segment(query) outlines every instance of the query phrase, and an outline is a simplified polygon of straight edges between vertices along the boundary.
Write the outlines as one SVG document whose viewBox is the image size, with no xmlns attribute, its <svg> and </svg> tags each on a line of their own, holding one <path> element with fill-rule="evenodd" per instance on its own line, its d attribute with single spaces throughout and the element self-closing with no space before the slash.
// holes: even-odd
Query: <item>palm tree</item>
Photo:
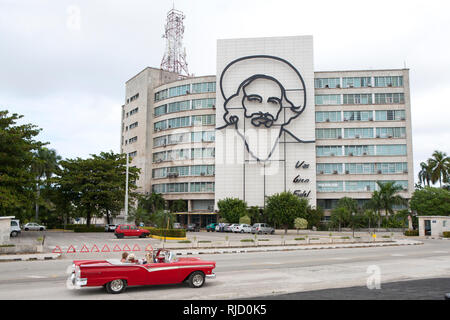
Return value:
<svg viewBox="0 0 450 320">
<path fill-rule="evenodd" d="M 376 213 L 378 217 L 378 228 L 382 227 L 381 226 L 381 210 L 383 209 L 383 205 L 381 193 L 379 191 L 375 190 L 372 194 L 372 196 L 368 203 L 367 204 L 367 208 L 371 209 L 376 212 Z"/>
<path fill-rule="evenodd" d="M 434 152 L 431 159 L 429 159 L 429 163 L 431 166 L 432 171 L 431 175 L 432 179 L 432 183 L 436 183 L 438 180 L 441 188 L 442 188 L 442 181 L 447 181 L 450 168 L 450 159 L 445 152 L 435 151 Z"/>
<path fill-rule="evenodd" d="M 421 184 L 430 186 L 430 182 L 432 181 L 432 165 L 430 164 L 430 160 L 426 161 L 428 162 L 421 162 L 420 165 L 421 169 L 418 175 L 420 185 Z"/>
<path fill-rule="evenodd" d="M 393 209 L 394 205 L 406 204 L 407 200 L 396 194 L 402 190 L 403 190 L 402 186 L 398 185 L 393 182 L 382 183 L 378 181 L 377 183 L 379 188 L 379 192 L 380 202 L 381 208 L 385 211 L 385 215 L 388 216 L 394 214 L 394 210 Z"/>
<path fill-rule="evenodd" d="M 42 183 L 42 178 L 45 177 L 45 182 L 48 186 L 50 183 L 50 179 L 54 173 L 58 172 L 59 166 L 59 162 L 62 158 L 58 155 L 54 149 L 50 149 L 43 147 L 38 149 L 35 153 L 33 162 L 31 166 L 31 170 L 35 176 L 36 180 L 36 191 L 35 214 L 35 218 L 37 222 L 39 218 L 39 206 L 40 190 Z"/>
</svg>

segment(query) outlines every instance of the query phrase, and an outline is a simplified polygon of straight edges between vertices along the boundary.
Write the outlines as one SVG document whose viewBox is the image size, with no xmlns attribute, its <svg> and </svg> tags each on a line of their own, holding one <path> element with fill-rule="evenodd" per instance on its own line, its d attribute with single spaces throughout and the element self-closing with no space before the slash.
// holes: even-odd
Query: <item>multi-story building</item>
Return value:
<svg viewBox="0 0 450 320">
<path fill-rule="evenodd" d="M 363 205 L 377 188 L 377 182 L 394 181 L 403 187 L 402 196 L 410 199 L 414 184 L 413 171 L 409 69 L 314 72 L 313 66 L 312 37 L 274 38 L 220 40 L 218 44 L 218 75 L 188 78 L 158 69 L 147 68 L 126 82 L 126 102 L 122 109 L 121 152 L 130 154 L 133 166 L 141 168 L 137 191 L 148 194 L 152 192 L 161 193 L 170 205 L 177 200 L 183 200 L 186 209 L 178 214 L 178 220 L 183 223 L 194 222 L 203 225 L 216 220 L 217 201 L 226 197 L 237 197 L 245 200 L 249 205 L 264 206 L 266 197 L 277 192 L 292 191 L 325 209 L 328 215 L 339 199 L 345 196 L 355 198 Z M 253 149 L 247 135 L 257 133 L 258 141 L 268 144 L 270 153 Z M 265 119 L 274 105 L 280 107 L 276 117 Z M 231 137 L 225 133 L 234 131 L 235 136 Z M 265 93 L 274 95 L 266 100 Z M 251 115 L 250 108 L 256 108 Z"/>
</svg>

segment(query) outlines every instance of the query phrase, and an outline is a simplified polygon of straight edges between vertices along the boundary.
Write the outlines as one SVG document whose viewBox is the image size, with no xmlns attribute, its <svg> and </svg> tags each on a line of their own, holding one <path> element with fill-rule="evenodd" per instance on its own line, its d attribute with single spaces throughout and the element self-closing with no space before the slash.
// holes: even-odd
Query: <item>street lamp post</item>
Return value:
<svg viewBox="0 0 450 320">
<path fill-rule="evenodd" d="M 125 212 L 124 214 L 125 224 L 128 220 L 128 185 L 129 167 L 129 155 L 127 152 L 126 159 L 126 177 L 125 194 Z"/>
</svg>

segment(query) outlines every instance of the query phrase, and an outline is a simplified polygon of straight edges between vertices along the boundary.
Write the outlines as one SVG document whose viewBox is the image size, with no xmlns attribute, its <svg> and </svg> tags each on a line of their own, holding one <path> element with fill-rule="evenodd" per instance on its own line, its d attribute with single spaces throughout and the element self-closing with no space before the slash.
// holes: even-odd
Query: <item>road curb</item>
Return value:
<svg viewBox="0 0 450 320">
<path fill-rule="evenodd" d="M 228 249 L 216 250 L 212 249 L 189 251 L 181 250 L 177 250 L 176 255 L 182 256 L 183 255 L 191 255 L 214 254 L 241 253 L 261 252 L 276 251 L 289 251 L 310 250 L 333 249 L 340 249 L 351 248 L 355 249 L 359 248 L 378 247 L 396 246 L 413 245 L 420 245 L 424 242 L 417 241 L 407 240 L 409 241 L 402 240 L 398 240 L 390 243 L 379 243 L 365 244 L 357 245 L 353 244 L 350 246 L 341 245 L 325 246 L 295 246 L 277 247 L 273 248 L 267 247 L 254 248 L 254 247 L 246 249 Z"/>
<path fill-rule="evenodd" d="M 51 253 L 47 254 L 40 254 L 20 255 L 1 255 L 0 258 L 0 262 L 8 262 L 27 261 L 36 261 L 53 260 L 57 259 L 62 255 L 60 254 L 56 254 Z"/>
</svg>

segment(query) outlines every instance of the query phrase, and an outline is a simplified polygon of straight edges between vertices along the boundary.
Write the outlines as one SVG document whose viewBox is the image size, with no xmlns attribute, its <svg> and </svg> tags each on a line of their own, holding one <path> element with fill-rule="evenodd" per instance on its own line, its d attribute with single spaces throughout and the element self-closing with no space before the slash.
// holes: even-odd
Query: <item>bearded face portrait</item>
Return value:
<svg viewBox="0 0 450 320">
<path fill-rule="evenodd" d="M 276 148 L 282 133 L 288 133 L 298 142 L 304 142 L 308 143 L 314 141 L 303 141 L 295 136 L 287 129 L 287 125 L 304 111 L 306 103 L 305 85 L 299 72 L 288 62 L 279 58 L 270 56 L 251 56 L 238 59 L 230 63 L 224 70 L 220 79 L 220 89 L 225 101 L 223 118 L 226 124 L 218 129 L 235 129 L 244 142 L 249 155 L 256 161 L 268 161 L 272 156 Z M 240 63 L 263 59 L 270 59 L 283 66 L 285 70 L 291 74 L 288 89 L 286 89 L 285 84 L 272 75 L 259 73 L 253 74 L 243 79 L 237 87 L 232 91 L 227 87 L 229 94 L 225 92 L 223 82 L 227 77 L 227 72 Z M 290 100 L 289 94 L 294 98 L 295 102 Z"/>
</svg>

